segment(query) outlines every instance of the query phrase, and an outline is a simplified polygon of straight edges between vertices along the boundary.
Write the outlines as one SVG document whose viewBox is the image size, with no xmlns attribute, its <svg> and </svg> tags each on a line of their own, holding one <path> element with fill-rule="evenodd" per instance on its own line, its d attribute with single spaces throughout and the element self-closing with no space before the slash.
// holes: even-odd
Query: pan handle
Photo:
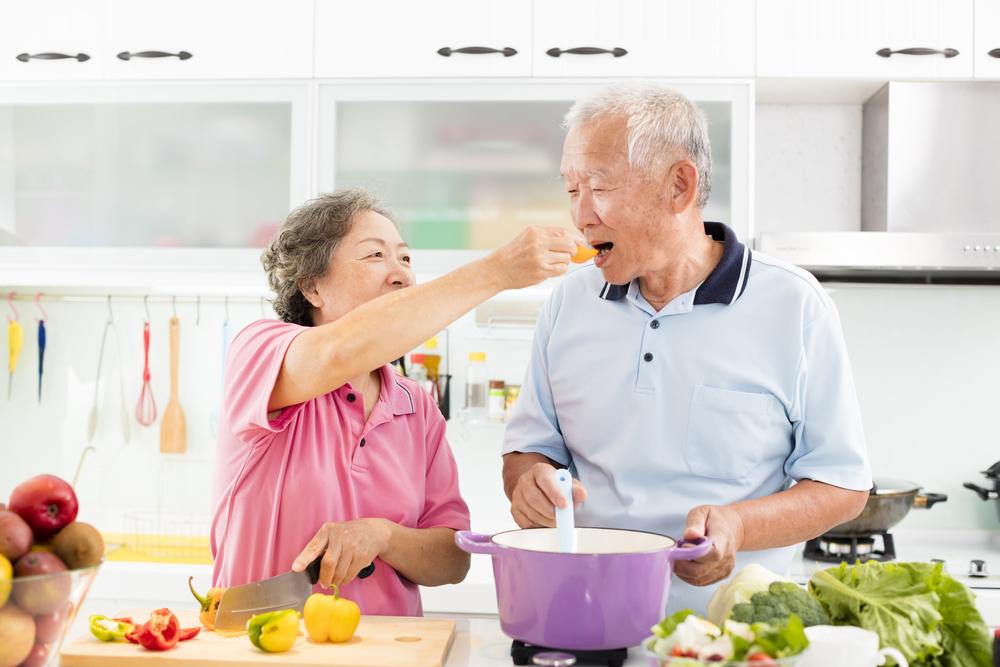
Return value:
<svg viewBox="0 0 1000 667">
<path fill-rule="evenodd" d="M 937 503 L 947 501 L 948 497 L 947 494 L 933 493 L 923 493 L 915 496 L 913 500 L 912 507 L 919 508 L 928 509 Z"/>
<path fill-rule="evenodd" d="M 707 537 L 702 537 L 695 540 L 682 540 L 668 550 L 667 555 L 671 561 L 688 560 L 693 560 L 701 557 L 707 554 L 711 549 L 713 545 L 711 538 Z"/>
<path fill-rule="evenodd" d="M 964 488 L 970 489 L 979 495 L 982 500 L 986 501 L 998 498 L 1000 494 L 995 490 L 986 489 L 975 484 L 967 482 L 963 484 Z"/>
<path fill-rule="evenodd" d="M 456 544 L 460 549 L 469 553 L 484 554 L 495 554 L 499 548 L 492 541 L 492 537 L 469 531 L 457 531 L 455 535 L 455 540 Z"/>
</svg>

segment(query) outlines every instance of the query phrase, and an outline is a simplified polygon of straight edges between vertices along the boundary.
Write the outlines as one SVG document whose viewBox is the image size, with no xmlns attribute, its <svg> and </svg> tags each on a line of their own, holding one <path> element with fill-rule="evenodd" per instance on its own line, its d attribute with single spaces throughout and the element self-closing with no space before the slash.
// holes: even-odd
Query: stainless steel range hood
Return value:
<svg viewBox="0 0 1000 667">
<path fill-rule="evenodd" d="M 861 232 L 761 233 L 756 240 L 757 249 L 807 268 L 822 279 L 873 281 L 1000 283 L 1000 83 L 889 83 L 864 104 Z"/>
</svg>

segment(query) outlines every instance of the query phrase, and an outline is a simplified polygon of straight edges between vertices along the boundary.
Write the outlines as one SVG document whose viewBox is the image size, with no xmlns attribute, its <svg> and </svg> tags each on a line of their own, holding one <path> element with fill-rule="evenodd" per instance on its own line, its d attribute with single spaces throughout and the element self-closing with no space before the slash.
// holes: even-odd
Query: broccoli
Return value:
<svg viewBox="0 0 1000 667">
<path fill-rule="evenodd" d="M 770 584 L 767 590 L 752 594 L 750 602 L 735 604 L 730 619 L 743 623 L 786 621 L 791 614 L 797 614 L 801 619 L 805 627 L 830 624 L 830 618 L 820 603 L 802 588 L 793 583 L 777 581 Z"/>
</svg>

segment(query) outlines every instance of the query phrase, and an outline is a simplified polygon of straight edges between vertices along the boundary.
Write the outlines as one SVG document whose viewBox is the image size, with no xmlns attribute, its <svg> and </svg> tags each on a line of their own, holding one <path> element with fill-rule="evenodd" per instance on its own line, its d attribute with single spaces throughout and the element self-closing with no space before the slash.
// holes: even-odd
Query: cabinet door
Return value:
<svg viewBox="0 0 1000 667">
<path fill-rule="evenodd" d="M 533 12 L 533 72 L 535 76 L 654 76 L 699 77 L 718 76 L 749 77 L 754 75 L 754 3 L 743 0 L 624 0 L 617 2 L 602 0 L 535 0 Z"/>
<path fill-rule="evenodd" d="M 976 0 L 975 9 L 975 77 L 980 78 L 1000 79 L 1000 0 Z"/>
<path fill-rule="evenodd" d="M 79 247 L 261 247 L 269 240 L 293 204 L 304 199 L 302 155 L 305 86 L 239 86 L 220 84 L 212 87 L 118 86 L 63 87 L 56 91 L 36 87 L 0 89 L 0 245 Z"/>
<path fill-rule="evenodd" d="M 39 1 L 5 3 L 0 20 L 0 80 L 16 81 L 37 80 L 75 80 L 99 78 L 101 74 L 101 37 L 103 26 L 103 3 L 95 0 L 37 0 Z"/>
<path fill-rule="evenodd" d="M 973 72 L 973 0 L 844 0 L 837 2 L 826 0 L 757 0 L 757 77 L 850 77 L 892 79 L 919 78 L 969 78 Z"/>
<path fill-rule="evenodd" d="M 317 77 L 371 77 L 530 76 L 530 0 L 421 0 L 369 0 L 362 2 L 343 0 L 316 0 L 316 52 L 315 69 Z"/>
<path fill-rule="evenodd" d="M 115 79 L 234 78 L 306 78 L 312 75 L 312 0 L 285 0 L 279 3 L 260 0 L 171 0 L 107 0 L 106 55 L 105 76 Z"/>
</svg>

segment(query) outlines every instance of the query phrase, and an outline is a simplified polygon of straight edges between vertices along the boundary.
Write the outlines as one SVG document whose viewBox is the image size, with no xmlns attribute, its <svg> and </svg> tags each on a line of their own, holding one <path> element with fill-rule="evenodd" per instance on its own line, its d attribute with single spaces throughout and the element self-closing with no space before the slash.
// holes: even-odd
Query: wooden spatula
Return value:
<svg viewBox="0 0 1000 667">
<path fill-rule="evenodd" d="M 186 427 L 185 418 L 179 402 L 178 393 L 179 334 L 180 325 L 178 317 L 172 316 L 169 322 L 170 354 L 170 396 L 161 421 L 160 444 L 160 453 L 184 453 L 186 449 Z"/>
</svg>

